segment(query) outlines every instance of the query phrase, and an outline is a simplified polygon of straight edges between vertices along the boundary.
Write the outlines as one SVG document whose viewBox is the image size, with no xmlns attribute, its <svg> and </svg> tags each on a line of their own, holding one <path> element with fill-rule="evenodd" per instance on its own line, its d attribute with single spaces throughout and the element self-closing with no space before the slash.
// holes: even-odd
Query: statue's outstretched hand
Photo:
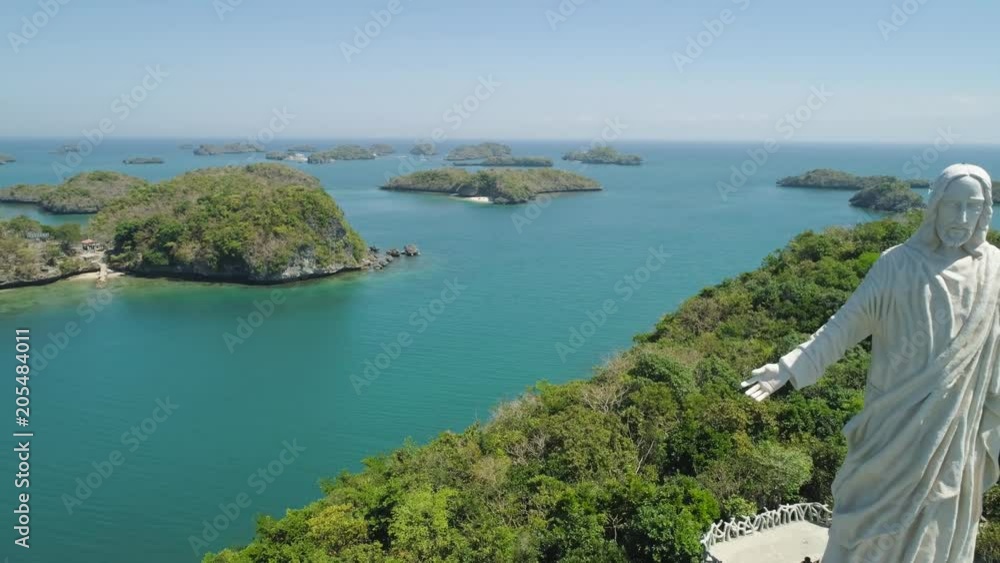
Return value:
<svg viewBox="0 0 1000 563">
<path fill-rule="evenodd" d="M 763 366 L 751 372 L 751 378 L 741 383 L 742 387 L 746 388 L 744 392 L 748 396 L 759 402 L 767 398 L 788 382 L 789 378 L 789 374 L 776 363 L 772 363 Z"/>
</svg>

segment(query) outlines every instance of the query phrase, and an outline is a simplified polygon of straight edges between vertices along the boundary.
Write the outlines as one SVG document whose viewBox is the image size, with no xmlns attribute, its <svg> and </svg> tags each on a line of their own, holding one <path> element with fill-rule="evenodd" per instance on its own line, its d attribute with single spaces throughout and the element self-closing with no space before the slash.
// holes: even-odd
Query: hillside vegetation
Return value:
<svg viewBox="0 0 1000 563">
<path fill-rule="evenodd" d="M 486 169 L 473 174 L 463 169 L 450 167 L 417 172 L 393 178 L 381 188 L 389 190 L 433 192 L 456 195 L 463 197 L 488 197 L 493 203 L 502 204 L 524 203 L 535 198 L 538 194 L 573 191 L 593 191 L 602 189 L 597 182 L 589 178 L 567 171 L 550 169 L 531 169 L 527 170 L 505 169 Z"/>
<path fill-rule="evenodd" d="M 108 261 L 112 268 L 138 273 L 267 283 L 334 273 L 363 267 L 368 248 L 360 236 L 350 227 L 336 203 L 320 186 L 317 179 L 296 169 L 281 164 L 261 163 L 240 167 L 211 168 L 190 172 L 164 182 L 135 189 L 102 210 L 91 222 L 92 235 L 109 246 Z"/>
<path fill-rule="evenodd" d="M 59 214 L 96 213 L 110 201 L 125 194 L 131 190 L 148 184 L 143 179 L 113 171 L 95 171 L 77 174 L 58 186 L 21 184 L 6 188 L 0 189 L 0 201 L 30 203 L 38 204 L 44 211 Z"/>
<path fill-rule="evenodd" d="M 78 273 L 97 270 L 99 266 L 91 260 L 85 260 L 79 256 L 78 248 L 81 238 L 81 230 L 78 224 L 70 223 L 56 227 L 45 225 L 23 216 L 4 221 L 0 220 L 0 288 L 47 282 Z"/>
<path fill-rule="evenodd" d="M 423 447 L 408 442 L 399 449 L 365 460 L 362 472 L 342 474 L 323 483 L 323 499 L 278 519 L 262 516 L 251 544 L 205 557 L 211 563 L 284 561 L 415 562 L 571 561 L 696 563 L 701 560 L 699 539 L 711 522 L 797 501 L 831 502 L 830 484 L 846 453 L 841 428 L 862 407 L 871 341 L 857 345 L 815 385 L 797 392 L 787 387 L 760 404 L 742 395 L 738 384 L 756 367 L 776 360 L 828 320 L 860 282 L 882 250 L 903 242 L 918 226 L 920 211 L 904 217 L 798 236 L 786 247 L 768 256 L 760 268 L 705 289 L 662 319 L 651 333 L 637 337 L 635 346 L 596 369 L 592 379 L 556 385 L 540 382 L 520 398 L 498 406 L 489 422 L 472 426 L 459 433 L 445 432 Z M 997 548 L 998 529 L 990 522 L 981 533 L 980 552 Z M 1000 495 L 995 488 L 987 497 L 985 514 L 990 520 L 1000 516 Z"/>
</svg>

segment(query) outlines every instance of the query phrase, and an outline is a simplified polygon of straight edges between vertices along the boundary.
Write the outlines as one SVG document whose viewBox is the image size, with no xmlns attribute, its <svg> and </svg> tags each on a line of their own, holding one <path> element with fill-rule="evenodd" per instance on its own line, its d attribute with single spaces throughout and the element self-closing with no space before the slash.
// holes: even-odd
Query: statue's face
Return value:
<svg viewBox="0 0 1000 563">
<path fill-rule="evenodd" d="M 985 205 L 982 187 L 976 179 L 969 177 L 965 177 L 954 181 L 947 188 L 938 205 L 935 225 L 937 234 L 944 245 L 950 247 L 958 247 L 966 243 L 973 234 Z"/>
</svg>

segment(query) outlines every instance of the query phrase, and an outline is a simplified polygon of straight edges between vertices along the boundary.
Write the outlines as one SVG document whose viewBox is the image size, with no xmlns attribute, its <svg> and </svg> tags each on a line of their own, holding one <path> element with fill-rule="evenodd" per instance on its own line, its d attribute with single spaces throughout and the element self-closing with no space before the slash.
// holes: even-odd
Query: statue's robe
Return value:
<svg viewBox="0 0 1000 563">
<path fill-rule="evenodd" d="M 844 426 L 848 454 L 833 483 L 834 513 L 824 563 L 972 563 L 984 492 L 998 480 L 1000 444 L 1000 327 L 1000 250 L 988 244 L 979 245 L 980 257 L 967 256 L 948 266 L 913 239 L 882 254 L 848 302 L 808 341 L 779 360 L 791 372 L 791 382 L 797 389 L 815 382 L 846 350 L 871 334 L 872 355 L 863 410 Z"/>
</svg>

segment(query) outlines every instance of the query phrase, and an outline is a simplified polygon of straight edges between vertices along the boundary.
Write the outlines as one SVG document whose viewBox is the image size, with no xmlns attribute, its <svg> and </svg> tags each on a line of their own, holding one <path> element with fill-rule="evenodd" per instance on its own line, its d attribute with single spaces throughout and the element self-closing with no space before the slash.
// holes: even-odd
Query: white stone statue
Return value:
<svg viewBox="0 0 1000 563">
<path fill-rule="evenodd" d="M 851 347 L 871 334 L 874 339 L 863 408 L 843 429 L 848 445 L 847 456 L 833 483 L 834 513 L 823 563 L 972 563 L 984 492 L 1000 477 L 1000 312 L 1000 250 L 985 241 L 992 213 L 991 177 L 978 166 L 959 164 L 948 167 L 934 183 L 921 227 L 908 241 L 884 252 L 846 304 L 806 342 L 774 363 L 753 371 L 745 393 L 760 402 L 790 380 L 796 389 L 812 384 Z"/>
</svg>

